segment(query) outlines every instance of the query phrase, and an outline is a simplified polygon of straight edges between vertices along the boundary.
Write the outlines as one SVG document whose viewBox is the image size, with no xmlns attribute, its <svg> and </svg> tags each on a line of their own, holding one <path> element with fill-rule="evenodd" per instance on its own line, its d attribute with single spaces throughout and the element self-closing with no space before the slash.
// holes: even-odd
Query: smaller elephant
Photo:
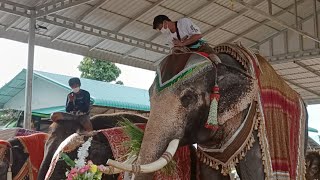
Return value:
<svg viewBox="0 0 320 180">
<path fill-rule="evenodd" d="M 91 160 L 93 163 L 98 165 L 106 163 L 108 159 L 116 159 L 123 156 L 128 151 L 122 150 L 126 147 L 122 147 L 119 143 L 123 144 L 126 135 L 125 135 L 120 127 L 116 127 L 117 124 L 125 118 L 129 120 L 130 122 L 140 124 L 139 127 L 143 128 L 147 120 L 146 118 L 132 114 L 122 113 L 123 114 L 100 115 L 94 117 L 89 120 L 93 125 L 86 126 L 95 128 L 100 127 L 107 128 L 99 131 L 84 132 L 84 125 L 85 120 L 80 118 L 69 121 L 65 119 L 73 118 L 67 114 L 59 114 L 64 116 L 64 119 L 62 119 L 55 121 L 52 137 L 46 144 L 46 152 L 38 178 L 38 180 L 46 179 L 65 179 L 65 171 L 70 167 L 63 161 L 59 161 L 58 153 L 64 152 L 73 160 L 77 158 L 77 151 L 83 142 L 87 141 L 90 137 L 92 138 L 88 152 L 87 160 Z M 188 179 L 196 179 L 196 155 L 195 148 L 191 145 L 179 149 L 177 155 L 175 158 L 177 165 L 178 173 L 173 176 L 188 177 Z M 116 173 L 122 172 L 112 168 L 107 170 L 108 174 L 109 172 L 113 175 L 103 175 L 101 179 L 121 179 L 125 177 Z M 72 135 L 67 137 L 64 133 L 68 129 L 72 129 Z M 168 177 L 167 174 L 158 172 L 158 176 L 162 179 L 164 177 Z M 58 131 L 63 138 L 56 136 Z M 128 161 L 128 163 L 132 163 L 132 161 Z M 61 142 L 59 141 L 65 139 Z"/>
<path fill-rule="evenodd" d="M 38 180 L 42 180 L 46 179 L 46 175 L 55 152 L 61 143 L 67 138 L 74 133 L 83 134 L 89 131 L 94 130 L 108 129 L 111 128 L 116 127 L 119 122 L 127 119 L 134 123 L 145 123 L 148 121 L 145 117 L 134 114 L 128 113 L 123 113 L 107 114 L 97 115 L 90 118 L 86 115 L 78 116 L 66 113 L 57 112 L 52 114 L 51 117 L 54 123 L 51 125 L 50 129 L 51 129 L 49 138 L 45 146 L 45 151 L 43 161 L 39 171 Z M 109 144 L 102 133 L 97 133 L 93 138 L 92 143 L 89 154 L 89 158 L 96 164 L 105 164 L 108 158 L 114 158 Z M 59 161 L 51 175 L 50 179 L 65 179 L 65 171 L 68 167 L 66 163 Z M 73 151 L 68 154 L 72 159 L 75 159 L 77 155 L 77 151 Z M 117 179 L 117 175 L 110 175 L 108 176 L 104 176 L 103 179 Z"/>
<path fill-rule="evenodd" d="M 306 179 L 309 180 L 316 180 L 320 179 L 320 150 L 318 151 L 311 151 L 307 153 L 306 158 Z"/>
<path fill-rule="evenodd" d="M 44 145 L 48 135 L 44 133 L 36 133 L 31 135 L 25 136 L 16 137 L 12 138 L 7 141 L 0 141 L 0 180 L 8 179 L 12 179 L 7 177 L 7 174 L 10 168 L 13 175 L 11 175 L 13 179 L 36 179 L 41 162 L 43 157 Z"/>
</svg>

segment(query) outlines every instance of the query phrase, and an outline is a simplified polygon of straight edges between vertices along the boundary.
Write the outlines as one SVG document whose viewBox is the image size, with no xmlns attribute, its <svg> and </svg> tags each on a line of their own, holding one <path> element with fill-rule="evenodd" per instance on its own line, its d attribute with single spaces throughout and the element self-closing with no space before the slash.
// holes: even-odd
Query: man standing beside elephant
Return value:
<svg viewBox="0 0 320 180">
<path fill-rule="evenodd" d="M 209 54 L 213 52 L 212 48 L 209 46 L 203 38 L 199 27 L 193 23 L 190 19 L 186 18 L 182 18 L 178 20 L 175 22 L 171 21 L 167 16 L 163 15 L 159 15 L 154 18 L 153 25 L 153 29 L 155 29 L 159 31 L 166 36 L 168 40 L 168 44 L 173 48 L 179 48 L 186 47 L 189 51 L 205 52 Z"/>
</svg>

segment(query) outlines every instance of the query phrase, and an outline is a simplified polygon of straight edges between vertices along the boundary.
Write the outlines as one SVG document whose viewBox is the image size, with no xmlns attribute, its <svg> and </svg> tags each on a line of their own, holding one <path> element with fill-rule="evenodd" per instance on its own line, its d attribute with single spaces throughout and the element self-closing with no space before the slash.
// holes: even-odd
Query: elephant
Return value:
<svg viewBox="0 0 320 180">
<path fill-rule="evenodd" d="M 214 54 L 198 53 L 192 52 L 171 54 L 161 61 L 157 69 L 157 75 L 149 90 L 150 98 L 150 113 L 137 162 L 129 166 L 110 159 L 106 164 L 134 173 L 134 178 L 139 180 L 152 179 L 155 171 L 162 167 L 169 161 L 177 147 L 196 143 L 198 159 L 201 162 L 198 167 L 198 178 L 202 180 L 213 179 L 230 179 L 226 176 L 234 165 L 241 179 L 263 180 L 268 179 L 295 179 L 295 177 L 304 177 L 304 155 L 307 133 L 306 128 L 307 118 L 305 106 L 301 98 L 275 71 L 265 58 L 238 44 L 222 44 L 214 47 Z M 278 156 L 284 160 L 283 165 L 279 164 Z M 286 172 L 281 173 L 281 167 Z"/>
<path fill-rule="evenodd" d="M 11 174 L 10 176 L 14 179 L 36 179 L 38 170 L 39 170 L 40 166 L 43 156 L 43 151 L 45 142 L 48 136 L 46 133 L 36 133 L 30 135 L 10 138 L 8 141 L 0 141 L 0 179 L 7 179 L 9 169 L 11 169 Z"/>
<path fill-rule="evenodd" d="M 50 126 L 50 135 L 48 140 L 45 145 L 45 149 L 44 158 L 39 171 L 38 180 L 42 180 L 45 179 L 48 170 L 52 159 L 54 154 L 61 143 L 68 137 L 74 133 L 84 134 L 89 131 L 94 130 L 107 129 L 111 128 L 116 127 L 119 122 L 124 120 L 124 118 L 134 123 L 147 123 L 147 118 L 139 115 L 128 113 L 122 113 L 106 114 L 96 115 L 90 118 L 86 115 L 78 116 L 66 113 L 57 112 L 52 114 L 51 117 L 54 123 Z M 113 158 L 112 152 L 108 142 L 102 133 L 96 133 L 93 137 L 92 144 L 89 153 L 89 158 L 96 164 L 105 164 L 108 158 Z M 59 160 L 55 167 L 54 171 L 51 175 L 50 179 L 65 179 L 65 172 L 67 168 L 67 164 Z M 75 159 L 77 155 L 77 151 L 73 151 L 68 154 L 71 159 Z M 117 179 L 117 175 L 110 175 L 102 177 L 104 179 Z"/>
<path fill-rule="evenodd" d="M 59 114 L 60 118 L 57 118 L 60 120 L 55 120 L 55 124 L 51 127 L 54 134 L 63 134 L 63 137 L 58 137 L 52 138 L 47 141 L 46 147 L 46 151 L 43 163 L 42 163 L 38 178 L 39 180 L 44 179 L 64 179 L 67 166 L 65 162 L 58 160 L 52 173 L 48 177 L 47 171 L 51 171 L 49 168 L 50 164 L 46 166 L 47 162 L 53 161 L 51 160 L 55 158 L 52 152 L 56 152 L 57 146 L 58 145 L 65 142 L 60 142 L 60 139 L 66 139 L 66 135 L 62 133 L 67 129 L 73 128 L 75 129 L 71 129 L 69 134 L 73 132 L 78 132 L 76 136 L 78 137 L 82 136 L 84 139 L 88 139 L 88 137 L 93 137 L 89 151 L 88 159 L 92 160 L 96 165 L 102 164 L 106 164 L 106 161 L 114 156 L 113 152 L 111 149 L 109 142 L 102 133 L 98 131 L 88 132 L 84 132 L 83 124 L 88 124 L 78 118 L 73 117 L 68 114 Z M 118 114 L 102 115 L 98 115 L 91 118 L 90 121 L 94 130 L 100 130 L 103 126 L 105 132 L 115 129 L 119 121 L 123 121 L 123 118 L 130 120 L 130 122 L 135 123 L 141 123 L 145 124 L 147 121 L 147 119 L 141 116 L 136 115 L 127 113 L 116 113 Z M 185 162 L 186 159 L 189 159 L 190 163 L 190 171 L 188 171 L 191 179 L 196 179 L 196 174 L 195 169 L 197 161 L 196 160 L 196 155 L 194 146 L 191 145 L 183 148 L 181 148 L 188 151 L 190 155 L 182 155 L 175 158 L 179 158 L 178 161 Z M 71 159 L 75 159 L 77 154 L 77 149 L 80 143 L 78 143 L 77 147 L 71 149 L 69 148 L 75 145 L 70 145 L 68 148 L 68 155 Z M 117 174 L 109 175 L 103 175 L 102 179 L 118 179 L 119 171 L 117 171 Z M 54 115 L 54 119 L 59 116 Z M 184 169 L 180 172 L 184 173 Z M 61 120 L 61 115 L 63 117 Z M 71 137 L 70 135 L 67 139 Z"/>
<path fill-rule="evenodd" d="M 309 180 L 313 180 L 320 179 L 320 150 L 316 151 L 309 151 L 306 156 L 306 164 L 307 168 L 306 179 Z"/>
</svg>

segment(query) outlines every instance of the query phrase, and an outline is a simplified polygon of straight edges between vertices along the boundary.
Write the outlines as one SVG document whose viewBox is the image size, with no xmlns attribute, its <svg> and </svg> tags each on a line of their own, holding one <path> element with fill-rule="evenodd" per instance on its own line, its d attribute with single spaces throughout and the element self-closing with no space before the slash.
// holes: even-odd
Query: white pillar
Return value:
<svg viewBox="0 0 320 180">
<path fill-rule="evenodd" d="M 28 47 L 28 61 L 26 77 L 25 94 L 25 101 L 24 120 L 23 127 L 26 129 L 31 129 L 31 125 L 32 111 L 31 107 L 32 99 L 32 92 L 33 74 L 34 58 L 35 38 L 35 31 L 36 21 L 35 14 L 34 10 L 31 10 L 31 17 L 29 21 L 29 28 Z"/>
</svg>

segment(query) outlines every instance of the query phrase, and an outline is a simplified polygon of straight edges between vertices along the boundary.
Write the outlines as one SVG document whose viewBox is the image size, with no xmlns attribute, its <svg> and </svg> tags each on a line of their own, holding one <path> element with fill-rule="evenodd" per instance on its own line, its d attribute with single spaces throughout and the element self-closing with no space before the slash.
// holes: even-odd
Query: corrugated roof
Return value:
<svg viewBox="0 0 320 180">
<path fill-rule="evenodd" d="M 27 35 L 29 27 L 30 10 L 37 9 L 37 24 L 47 27 L 48 31 L 40 30 L 36 31 L 36 45 L 63 51 L 97 58 L 137 67 L 154 70 L 157 63 L 165 54 L 169 53 L 166 40 L 156 31 L 152 29 L 152 22 L 155 15 L 164 14 L 168 16 L 174 21 L 183 17 L 188 17 L 200 27 L 205 39 L 213 46 L 221 43 L 241 41 L 243 45 L 260 50 L 261 54 L 267 56 L 275 68 L 279 63 L 282 69 L 277 72 L 290 81 L 286 81 L 299 92 L 305 91 L 308 93 L 302 94 L 307 103 L 320 103 L 320 93 L 314 92 L 319 86 L 315 84 L 308 85 L 301 81 L 295 81 L 294 77 L 303 74 L 304 79 L 315 76 L 320 79 L 320 51 L 313 41 L 305 37 L 300 43 L 298 34 L 283 25 L 278 24 L 257 12 L 240 4 L 234 0 L 130 0 L 22 0 L 0 0 L 0 37 L 27 43 Z M 297 17 L 302 26 L 301 30 L 315 37 L 314 28 L 314 10 L 319 16 L 320 12 L 320 1 L 297 0 L 298 12 Z M 278 0 L 272 2 L 272 17 L 277 19 L 291 27 L 296 27 L 295 22 L 294 0 Z M 242 1 L 251 5 L 264 12 L 269 13 L 269 5 L 267 0 L 248 0 Z M 291 69 L 292 64 L 297 67 L 303 68 Z M 294 61 L 302 63 L 297 66 Z M 48 12 L 41 16 L 39 14 Z M 316 1 L 316 8 L 313 7 Z"/>
<path fill-rule="evenodd" d="M 40 109 L 32 110 L 32 115 L 40 117 L 48 118 L 50 115 L 51 114 L 54 112 L 65 112 L 65 106 L 57 106 L 53 107 L 43 108 Z"/>
<path fill-rule="evenodd" d="M 89 91 L 94 105 L 112 107 L 116 108 L 137 110 L 144 111 L 150 111 L 149 95 L 147 90 L 124 86 L 123 85 L 113 84 L 105 82 L 81 78 L 81 88 Z M 2 106 L 22 90 L 24 90 L 25 82 L 25 76 L 26 70 L 24 69 L 8 83 L 3 86 L 0 90 L 0 107 Z M 44 80 L 48 81 L 68 90 L 71 90 L 68 84 L 68 80 L 72 77 L 69 76 L 39 71 L 34 71 L 34 77 L 42 78 Z"/>
</svg>

